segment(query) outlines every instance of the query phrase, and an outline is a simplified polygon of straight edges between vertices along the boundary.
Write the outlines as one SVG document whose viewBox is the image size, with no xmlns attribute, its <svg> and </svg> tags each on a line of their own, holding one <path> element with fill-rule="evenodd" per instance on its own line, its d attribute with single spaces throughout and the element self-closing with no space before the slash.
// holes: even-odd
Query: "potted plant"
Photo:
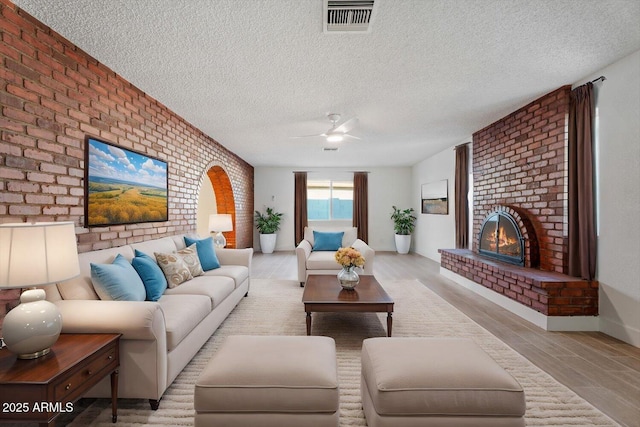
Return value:
<svg viewBox="0 0 640 427">
<path fill-rule="evenodd" d="M 283 214 L 275 211 L 273 208 L 267 207 L 264 214 L 256 210 L 255 213 L 256 228 L 260 234 L 260 245 L 262 253 L 266 253 L 268 254 L 273 252 L 275 248 L 277 235 L 276 232 L 280 229 L 280 224 Z"/>
<path fill-rule="evenodd" d="M 413 215 L 414 209 L 410 208 L 402 210 L 397 208 L 396 206 L 392 206 L 393 212 L 390 218 L 394 221 L 395 239 L 396 249 L 399 254 L 408 254 L 411 243 L 411 234 L 415 227 L 415 222 L 417 218 Z"/>
</svg>

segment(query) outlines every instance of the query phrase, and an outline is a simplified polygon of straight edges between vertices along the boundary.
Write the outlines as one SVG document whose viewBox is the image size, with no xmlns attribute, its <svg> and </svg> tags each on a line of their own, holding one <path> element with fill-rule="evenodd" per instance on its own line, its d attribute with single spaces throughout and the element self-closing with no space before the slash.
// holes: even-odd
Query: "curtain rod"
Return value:
<svg viewBox="0 0 640 427">
<path fill-rule="evenodd" d="M 606 79 L 606 77 L 605 76 L 601 76 L 591 81 L 591 83 L 595 83 L 599 81 L 605 81 Z"/>
</svg>

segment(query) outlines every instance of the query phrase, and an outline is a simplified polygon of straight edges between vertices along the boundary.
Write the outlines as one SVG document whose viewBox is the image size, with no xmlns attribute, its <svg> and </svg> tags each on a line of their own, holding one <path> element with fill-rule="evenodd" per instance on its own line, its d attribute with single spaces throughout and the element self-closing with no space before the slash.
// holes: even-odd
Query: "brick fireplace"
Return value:
<svg viewBox="0 0 640 427">
<path fill-rule="evenodd" d="M 473 135 L 473 239 L 472 250 L 459 250 L 441 249 L 441 267 L 547 316 L 592 316 L 598 313 L 598 282 L 566 276 L 567 260 L 567 147 L 570 86 L 564 86 L 534 101 Z M 524 256 L 520 266 L 484 256 L 479 250 L 481 226 L 492 213 L 505 211 L 514 217 L 522 235 Z"/>
</svg>

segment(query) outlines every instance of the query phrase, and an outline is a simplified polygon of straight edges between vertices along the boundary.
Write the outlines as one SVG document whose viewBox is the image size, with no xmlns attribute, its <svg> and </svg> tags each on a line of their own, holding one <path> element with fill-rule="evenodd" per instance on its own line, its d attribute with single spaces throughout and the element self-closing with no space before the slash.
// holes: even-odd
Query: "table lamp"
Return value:
<svg viewBox="0 0 640 427">
<path fill-rule="evenodd" d="M 21 293 L 19 305 L 8 312 L 2 326 L 3 339 L 8 349 L 22 359 L 34 359 L 48 354 L 52 345 L 56 342 L 61 331 L 62 323 L 61 314 L 56 306 L 45 299 L 46 294 L 43 289 L 36 289 L 35 286 L 49 285 L 78 276 L 80 272 L 74 222 L 42 222 L 40 223 L 16 223 L 0 224 L 0 289 L 17 289 L 34 287 Z"/>
<path fill-rule="evenodd" d="M 222 248 L 226 246 L 226 240 L 222 232 L 232 231 L 233 229 L 232 218 L 231 214 L 211 214 L 209 217 L 209 231 L 216 233 L 213 238 L 214 245 L 217 247 Z"/>
</svg>

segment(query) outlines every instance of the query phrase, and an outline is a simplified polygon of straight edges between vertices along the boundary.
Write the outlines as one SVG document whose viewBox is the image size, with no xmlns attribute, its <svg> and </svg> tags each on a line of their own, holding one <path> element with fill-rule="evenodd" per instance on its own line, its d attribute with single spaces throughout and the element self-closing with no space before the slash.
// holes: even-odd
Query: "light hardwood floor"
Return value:
<svg viewBox="0 0 640 427">
<path fill-rule="evenodd" d="M 547 332 L 445 278 L 439 274 L 439 263 L 416 254 L 400 255 L 390 252 L 377 252 L 374 274 L 380 281 L 389 280 L 416 279 L 443 298 L 525 357 L 623 426 L 640 427 L 640 349 L 599 332 Z M 297 280 L 296 260 L 294 252 L 276 252 L 272 254 L 256 253 L 253 260 L 252 277 Z"/>
</svg>

